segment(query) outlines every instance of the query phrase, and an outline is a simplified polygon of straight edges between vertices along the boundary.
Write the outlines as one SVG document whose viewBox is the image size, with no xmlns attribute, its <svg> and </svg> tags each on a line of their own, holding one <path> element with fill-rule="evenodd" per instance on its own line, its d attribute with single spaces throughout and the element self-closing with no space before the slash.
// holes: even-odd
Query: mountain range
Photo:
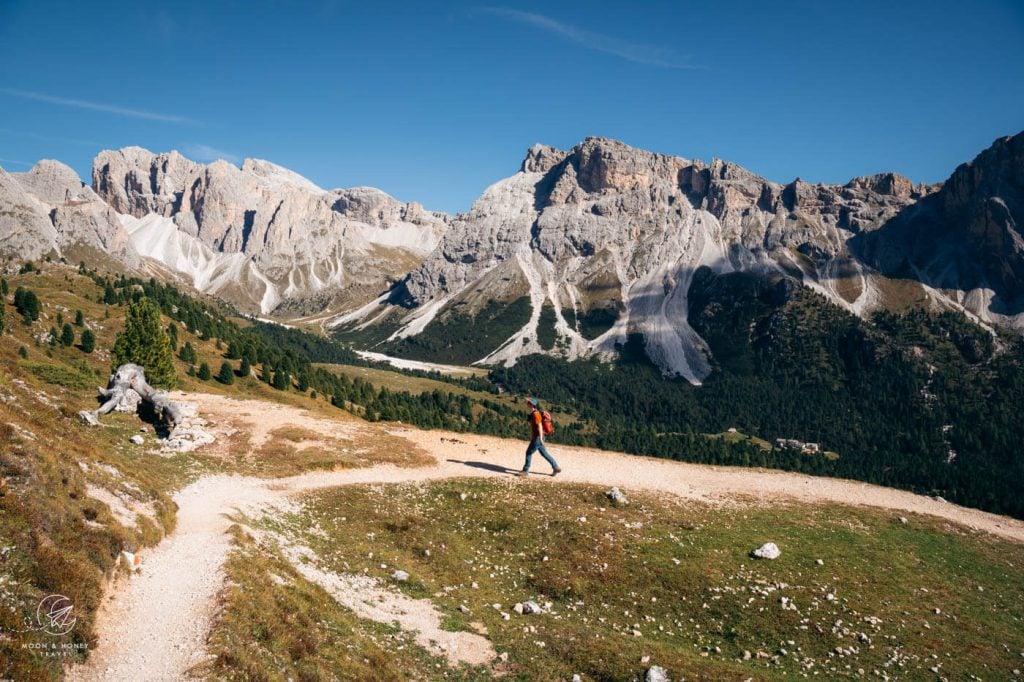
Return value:
<svg viewBox="0 0 1024 682">
<path fill-rule="evenodd" d="M 365 347 L 412 358 L 463 363 L 510 364 L 526 354 L 543 353 L 569 358 L 615 355 L 631 335 L 642 335 L 647 356 L 665 372 L 700 384 L 714 364 L 707 344 L 689 323 L 690 285 L 699 269 L 799 282 L 859 316 L 917 306 L 961 311 L 982 325 L 1024 329 L 1024 133 L 1001 138 L 939 185 L 915 184 L 894 172 L 856 178 L 843 185 L 772 182 L 728 161 L 702 162 L 640 150 L 607 138 L 588 138 L 568 151 L 538 144 L 529 149 L 517 173 L 488 187 L 467 213 L 451 216 L 397 200 L 373 188 L 323 190 L 294 172 L 265 161 L 196 163 L 175 152 L 157 154 L 135 147 L 99 153 L 94 162 L 90 187 L 59 161 L 41 161 L 27 173 L 0 172 L 0 258 L 36 259 L 51 255 L 179 281 L 228 301 L 245 312 L 295 324 L 316 325 Z"/>
</svg>

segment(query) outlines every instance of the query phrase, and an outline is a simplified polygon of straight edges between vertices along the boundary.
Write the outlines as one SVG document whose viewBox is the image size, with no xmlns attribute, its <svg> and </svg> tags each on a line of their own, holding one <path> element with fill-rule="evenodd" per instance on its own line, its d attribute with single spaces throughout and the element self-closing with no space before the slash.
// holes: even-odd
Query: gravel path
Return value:
<svg viewBox="0 0 1024 682">
<path fill-rule="evenodd" d="M 300 492 L 341 485 L 429 481 L 448 478 L 507 476 L 520 468 L 525 442 L 463 434 L 387 427 L 388 432 L 423 448 L 437 458 L 436 465 L 415 469 L 390 466 L 311 473 L 272 481 L 234 476 L 207 476 L 179 492 L 174 498 L 179 506 L 177 529 L 154 549 L 143 553 L 142 573 L 113 585 L 98 614 L 99 643 L 85 664 L 68 669 L 69 680 L 175 680 L 187 678 L 186 671 L 205 657 L 204 645 L 223 578 L 223 564 L 232 545 L 226 531 L 231 524 L 226 515 L 238 510 L 250 512 Z M 810 503 L 831 502 L 888 509 L 896 513 L 927 515 L 1024 543 L 1024 522 L 962 507 L 906 492 L 863 483 L 765 470 L 695 465 L 579 448 L 552 447 L 565 473 L 553 480 L 547 474 L 547 465 L 537 457 L 531 479 L 619 486 L 628 494 L 631 489 L 663 492 L 689 499 L 722 504 L 740 498 L 766 504 L 787 500 Z M 240 401 L 209 395 L 190 395 L 205 416 L 228 421 L 240 414 L 266 414 L 265 403 Z M 275 419 L 308 422 L 316 417 L 296 408 L 275 406 Z M 337 422 L 325 420 L 325 428 Z"/>
</svg>

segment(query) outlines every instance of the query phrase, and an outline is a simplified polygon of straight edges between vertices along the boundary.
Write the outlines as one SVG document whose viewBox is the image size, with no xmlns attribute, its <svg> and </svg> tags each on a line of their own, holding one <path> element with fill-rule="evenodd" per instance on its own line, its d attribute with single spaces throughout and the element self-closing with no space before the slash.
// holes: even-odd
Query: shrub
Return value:
<svg viewBox="0 0 1024 682">
<path fill-rule="evenodd" d="M 205 361 L 200 365 L 197 376 L 200 380 L 207 381 L 211 379 L 212 375 L 209 365 Z"/>
</svg>

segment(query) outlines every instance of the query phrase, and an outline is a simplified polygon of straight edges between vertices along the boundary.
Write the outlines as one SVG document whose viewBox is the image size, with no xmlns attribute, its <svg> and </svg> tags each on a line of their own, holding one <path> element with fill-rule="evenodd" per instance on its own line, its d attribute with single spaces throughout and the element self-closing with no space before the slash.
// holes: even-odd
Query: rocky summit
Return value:
<svg viewBox="0 0 1024 682">
<path fill-rule="evenodd" d="M 729 162 L 714 159 L 710 164 L 635 149 L 615 140 L 588 138 L 568 152 L 540 145 L 530 148 L 517 174 L 490 186 L 467 213 L 454 219 L 437 249 L 379 304 L 337 319 L 340 329 L 365 328 L 367 319 L 390 326 L 386 340 L 399 353 L 398 342 L 423 335 L 453 319 L 476 318 L 495 305 L 516 307 L 518 317 L 501 322 L 510 332 L 476 357 L 448 358 L 487 363 L 511 363 L 528 353 L 547 352 L 571 358 L 614 353 L 635 332 L 643 335 L 648 356 L 667 372 L 698 383 L 710 372 L 709 350 L 688 323 L 688 291 L 695 271 L 705 267 L 717 273 L 740 271 L 798 281 L 863 317 L 879 307 L 900 308 L 913 300 L 966 311 L 980 321 L 1016 324 L 1018 309 L 1004 305 L 1002 296 L 1016 295 L 1017 272 L 1012 267 L 1021 237 L 1013 226 L 1020 222 L 1020 149 L 1024 135 L 999 140 L 972 163 L 961 167 L 945 185 L 919 186 L 893 173 L 856 178 L 843 185 L 810 184 L 799 179 L 782 186 Z M 953 272 L 943 268 L 952 259 L 958 263 Z"/>
<path fill-rule="evenodd" d="M 856 178 L 843 185 L 772 182 L 732 163 L 716 159 L 708 163 L 636 149 L 615 140 L 591 137 L 567 151 L 539 144 L 528 150 L 517 173 L 488 187 L 467 212 L 453 217 L 399 201 L 373 188 L 325 190 L 292 171 L 266 161 L 196 163 L 175 152 L 158 154 L 136 147 L 101 152 L 94 161 L 91 188 L 58 161 L 42 161 L 26 174 L 0 173 L 0 256 L 32 259 L 52 254 L 84 261 L 111 260 L 132 271 L 177 279 L 253 313 L 294 321 L 314 314 L 342 337 L 398 355 L 456 363 L 511 364 L 525 354 L 546 353 L 568 358 L 612 356 L 632 335 L 642 335 L 647 355 L 666 373 L 698 383 L 712 370 L 709 348 L 689 323 L 690 284 L 700 268 L 719 274 L 738 272 L 804 284 L 856 315 L 918 305 L 963 311 L 982 324 L 1024 327 L 1024 236 L 1024 135 L 1000 139 L 941 184 L 926 186 L 892 173 Z"/>
</svg>

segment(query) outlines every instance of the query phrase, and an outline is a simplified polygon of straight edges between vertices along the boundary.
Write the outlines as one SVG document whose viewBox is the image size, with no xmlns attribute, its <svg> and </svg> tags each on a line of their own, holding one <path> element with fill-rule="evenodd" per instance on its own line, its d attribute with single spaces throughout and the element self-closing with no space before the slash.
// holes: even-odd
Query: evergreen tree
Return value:
<svg viewBox="0 0 1024 682">
<path fill-rule="evenodd" d="M 273 373 L 273 387 L 278 390 L 286 390 L 290 383 L 290 379 L 286 372 L 283 369 L 279 368 Z"/>
<path fill-rule="evenodd" d="M 239 375 L 244 378 L 250 376 L 251 372 L 251 366 L 249 361 L 247 357 L 243 357 L 240 364 Z"/>
<path fill-rule="evenodd" d="M 197 358 L 194 348 L 190 342 L 186 342 L 181 348 L 179 352 L 179 356 L 181 360 L 189 364 L 194 364 Z"/>
<path fill-rule="evenodd" d="M 204 362 L 200 366 L 197 375 L 200 380 L 206 381 L 211 379 L 212 374 L 208 363 Z"/>
<path fill-rule="evenodd" d="M 74 344 L 75 336 L 73 328 L 70 324 L 65 323 L 62 328 L 60 338 L 60 343 L 68 348 Z"/>
<path fill-rule="evenodd" d="M 8 295 L 9 291 L 9 286 L 6 278 L 0 278 L 0 296 L 4 296 Z"/>
<path fill-rule="evenodd" d="M 82 333 L 80 342 L 81 350 L 86 353 L 92 353 L 95 348 L 95 334 L 89 329 L 85 329 Z"/>
<path fill-rule="evenodd" d="M 18 351 L 18 355 L 25 360 L 28 356 L 28 352 L 26 347 L 25 346 L 21 346 Z"/>
<path fill-rule="evenodd" d="M 221 366 L 217 378 L 218 381 L 226 385 L 230 385 L 234 383 L 234 372 L 230 364 L 226 360 Z"/>
<path fill-rule="evenodd" d="M 301 392 L 305 393 L 309 388 L 309 380 L 308 375 L 304 373 L 300 373 L 298 377 L 297 384 L 297 389 Z"/>
<path fill-rule="evenodd" d="M 75 326 L 79 326 L 80 327 L 84 326 L 84 316 L 82 310 L 76 310 L 75 323 L 74 321 Z"/>
<path fill-rule="evenodd" d="M 111 284 L 107 283 L 104 289 L 103 303 L 107 305 L 113 305 L 118 303 L 118 297 L 117 293 Z"/>
<path fill-rule="evenodd" d="M 161 326 L 160 311 L 151 299 L 143 298 L 137 303 L 132 304 L 128 307 L 125 328 L 117 337 L 112 352 L 112 371 L 122 364 L 131 362 L 142 366 L 150 383 L 156 386 L 173 386 L 175 379 L 173 357 L 169 341 Z"/>
<path fill-rule="evenodd" d="M 178 348 L 178 343 L 177 324 L 171 322 L 167 328 L 167 332 L 172 351 L 176 351 Z"/>
</svg>

